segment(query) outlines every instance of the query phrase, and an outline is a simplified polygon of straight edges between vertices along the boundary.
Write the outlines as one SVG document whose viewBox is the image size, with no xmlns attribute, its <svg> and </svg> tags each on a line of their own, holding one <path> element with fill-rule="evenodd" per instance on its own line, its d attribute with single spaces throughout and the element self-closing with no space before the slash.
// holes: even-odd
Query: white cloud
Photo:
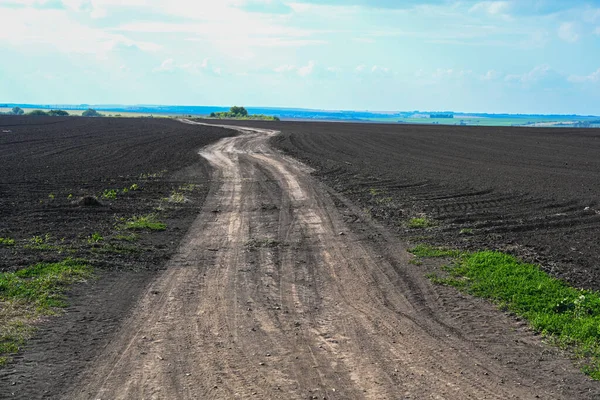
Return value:
<svg viewBox="0 0 600 400">
<path fill-rule="evenodd" d="M 375 65 L 371 67 L 371 73 L 373 73 L 386 74 L 390 72 L 390 69 L 386 67 L 383 67 Z"/>
<path fill-rule="evenodd" d="M 2 29 L 0 29 L 0 41 L 16 46 L 25 47 L 37 44 L 48 46 L 64 53 L 78 53 L 91 54 L 104 59 L 109 52 L 120 45 L 135 46 L 144 51 L 154 52 L 162 47 L 155 43 L 133 40 L 122 34 L 106 32 L 101 29 L 90 27 L 70 19 L 65 11 L 53 9 L 46 10 L 32 9 L 9 9 L 2 9 Z"/>
<path fill-rule="evenodd" d="M 522 74 L 510 74 L 505 77 L 505 81 L 510 82 L 519 82 L 523 84 L 530 84 L 535 83 L 547 78 L 557 75 L 557 72 L 552 69 L 549 65 L 544 64 L 544 65 L 537 66 L 530 71 L 526 73 Z"/>
<path fill-rule="evenodd" d="M 600 82 L 600 67 L 599 69 L 592 73 L 586 76 L 571 75 L 568 79 L 570 82 L 577 83 L 583 83 L 590 82 L 595 83 Z"/>
<path fill-rule="evenodd" d="M 468 76 L 472 74 L 472 70 L 465 70 L 445 69 L 439 68 L 432 74 L 432 78 L 437 80 L 441 79 L 450 78 L 455 78 L 453 79 L 462 78 Z"/>
<path fill-rule="evenodd" d="M 579 35 L 577 32 L 577 26 L 572 22 L 564 22 L 559 26 L 558 30 L 558 34 L 559 38 L 567 42 L 571 42 L 571 43 L 575 42 L 579 39 Z"/>
<path fill-rule="evenodd" d="M 298 73 L 299 75 L 304 77 L 310 75 L 313 71 L 315 67 L 316 63 L 315 62 L 311 60 L 306 66 L 301 66 L 303 67 L 298 68 Z"/>
<path fill-rule="evenodd" d="M 509 17 L 511 16 L 507 13 L 510 9 L 511 4 L 507 1 L 484 1 L 474 4 L 469 10 L 469 12 L 474 13 L 481 12 L 496 16 Z"/>
<path fill-rule="evenodd" d="M 293 65 L 286 64 L 284 65 L 279 66 L 275 68 L 274 67 L 274 71 L 278 73 L 282 73 L 291 72 L 295 70 L 297 68 Z"/>
<path fill-rule="evenodd" d="M 177 63 L 173 58 L 169 58 L 162 61 L 161 65 L 153 69 L 153 72 L 170 72 L 178 70 L 196 74 L 201 73 L 211 73 L 217 75 L 221 75 L 222 71 L 221 67 L 214 67 L 208 58 L 203 59 L 203 61 L 199 63 L 190 62 L 182 63 Z"/>
<path fill-rule="evenodd" d="M 155 68 L 154 71 L 156 72 L 171 71 L 175 69 L 174 60 L 171 58 L 164 60 L 159 67 Z"/>
<path fill-rule="evenodd" d="M 485 81 L 490 81 L 498 79 L 500 75 L 496 70 L 488 70 L 486 73 L 481 76 L 481 79 Z"/>
</svg>

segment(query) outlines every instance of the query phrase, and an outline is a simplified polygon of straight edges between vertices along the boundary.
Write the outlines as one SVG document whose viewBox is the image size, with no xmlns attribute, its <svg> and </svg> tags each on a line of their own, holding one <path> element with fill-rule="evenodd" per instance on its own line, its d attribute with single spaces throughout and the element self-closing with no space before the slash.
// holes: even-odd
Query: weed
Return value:
<svg viewBox="0 0 600 400">
<path fill-rule="evenodd" d="M 190 183 L 191 184 L 186 184 L 179 187 L 180 192 L 181 191 L 190 192 L 194 190 L 198 187 L 198 185 Z"/>
<path fill-rule="evenodd" d="M 450 277 L 446 279 L 439 279 L 439 283 L 453 286 L 472 295 L 489 299 L 504 309 L 512 312 L 528 320 L 535 331 L 542 333 L 553 340 L 559 345 L 573 349 L 577 355 L 584 357 L 588 362 L 584 369 L 592 378 L 600 380 L 600 293 L 592 291 L 576 289 L 542 271 L 537 265 L 523 263 L 511 255 L 490 251 L 482 251 L 465 255 L 458 260 L 456 264 L 448 269 Z"/>
<path fill-rule="evenodd" d="M 96 244 L 102 241 L 104 241 L 104 238 L 97 232 L 95 232 L 89 236 L 87 240 L 89 244 Z"/>
<path fill-rule="evenodd" d="M 171 203 L 176 203 L 178 204 L 185 203 L 187 200 L 181 192 L 173 191 L 169 197 L 163 200 L 170 202 Z"/>
<path fill-rule="evenodd" d="M 70 193 L 67 197 L 68 200 L 70 200 L 74 197 L 73 194 Z"/>
<path fill-rule="evenodd" d="M 54 200 L 55 199 L 55 195 L 52 193 L 49 194 L 49 199 Z"/>
<path fill-rule="evenodd" d="M 417 259 L 412 259 L 408 261 L 409 263 L 410 264 L 418 266 L 422 265 L 424 263 L 421 260 Z"/>
<path fill-rule="evenodd" d="M 0 365 L 4 365 L 10 360 L 9 355 L 18 352 L 28 338 L 30 338 L 34 330 L 33 324 L 40 316 L 56 314 L 57 309 L 66 305 L 64 293 L 70 284 L 83 281 L 92 276 L 92 269 L 85 261 L 67 259 L 57 263 L 43 263 L 13 272 L 0 273 L 0 302 L 1 306 L 0 321 Z"/>
<path fill-rule="evenodd" d="M 127 188 L 123 188 L 122 191 L 123 195 L 124 194 L 128 193 L 129 189 Z"/>
<path fill-rule="evenodd" d="M 442 248 L 438 248 L 422 244 L 420 244 L 409 250 L 409 252 L 419 257 L 439 258 L 442 257 L 459 257 L 463 253 L 457 250 L 446 249 Z"/>
<path fill-rule="evenodd" d="M 103 191 L 102 198 L 106 199 L 115 200 L 117 197 L 117 190 L 115 189 L 107 189 Z"/>
<path fill-rule="evenodd" d="M 373 188 L 371 188 L 370 187 L 369 192 L 371 195 L 372 196 L 377 196 L 381 194 L 383 192 L 379 189 Z"/>
<path fill-rule="evenodd" d="M 115 240 L 132 242 L 136 241 L 139 237 L 138 235 L 134 233 L 129 233 L 131 234 L 120 234 L 115 236 L 114 238 Z"/>
<path fill-rule="evenodd" d="M 27 240 L 27 243 L 23 246 L 28 249 L 39 250 L 54 250 L 58 247 L 51 244 L 52 236 L 48 233 L 44 234 L 46 235 L 41 236 L 37 235 Z"/>
<path fill-rule="evenodd" d="M 459 234 L 464 235 L 473 235 L 473 229 L 469 228 L 464 228 L 460 230 Z"/>
<path fill-rule="evenodd" d="M 15 245 L 15 241 L 13 238 L 7 237 L 0 237 L 0 245 L 9 246 L 13 246 Z"/>
<path fill-rule="evenodd" d="M 163 170 L 158 172 L 152 173 L 144 173 L 140 175 L 140 179 L 154 179 L 163 177 L 166 173 L 167 171 L 165 170 Z"/>
<path fill-rule="evenodd" d="M 408 225 L 407 223 L 408 228 L 414 229 L 419 228 L 426 228 L 432 226 L 432 222 L 428 219 L 425 217 L 416 217 L 418 218 L 413 218 L 409 220 Z"/>
<path fill-rule="evenodd" d="M 149 214 L 144 216 L 135 216 L 127 220 L 123 226 L 121 226 L 125 229 L 134 230 L 150 230 L 161 231 L 166 229 L 167 225 L 164 223 L 158 220 L 156 214 Z"/>
</svg>

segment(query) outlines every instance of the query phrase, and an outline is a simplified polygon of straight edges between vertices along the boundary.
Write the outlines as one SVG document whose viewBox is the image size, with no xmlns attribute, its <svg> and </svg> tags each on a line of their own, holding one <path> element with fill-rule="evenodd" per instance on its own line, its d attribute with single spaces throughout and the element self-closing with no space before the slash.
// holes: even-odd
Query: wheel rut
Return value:
<svg viewBox="0 0 600 400">
<path fill-rule="evenodd" d="M 200 152 L 213 166 L 213 185 L 202 210 L 165 271 L 150 285 L 133 312 L 104 353 L 89 366 L 66 398 L 82 399 L 224 399 L 241 398 L 290 399 L 429 399 L 569 398 L 568 388 L 560 387 L 560 377 L 516 367 L 486 348 L 485 342 L 469 339 L 468 328 L 441 312 L 439 296 L 409 259 L 402 243 L 374 222 L 362 219 L 350 227 L 334 203 L 334 195 L 311 177 L 308 167 L 269 148 L 268 139 L 278 132 L 261 129 L 233 127 L 240 135 L 223 139 Z M 499 319 L 484 322 L 500 332 L 495 338 L 507 346 L 519 336 Z M 542 354 L 545 346 L 531 339 L 525 349 L 533 354 Z M 568 360 L 558 364 L 578 375 Z M 365 237 L 378 237 L 376 242 Z"/>
</svg>

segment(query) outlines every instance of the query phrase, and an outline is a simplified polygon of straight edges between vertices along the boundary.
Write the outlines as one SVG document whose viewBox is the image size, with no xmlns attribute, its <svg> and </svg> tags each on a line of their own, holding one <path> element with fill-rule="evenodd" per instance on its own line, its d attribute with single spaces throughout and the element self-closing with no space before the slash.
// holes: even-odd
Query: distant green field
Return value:
<svg viewBox="0 0 600 400">
<path fill-rule="evenodd" d="M 572 123 L 583 119 L 575 120 L 571 118 L 555 118 L 534 117 L 530 116 L 524 117 L 497 117 L 499 118 L 490 117 L 486 118 L 482 117 L 462 117 L 458 116 L 454 118 L 400 118 L 396 117 L 390 118 L 386 117 L 380 118 L 369 119 L 369 121 L 376 122 L 420 124 L 460 125 L 461 122 L 467 125 L 482 126 L 505 126 L 526 125 L 541 124 Z"/>
</svg>

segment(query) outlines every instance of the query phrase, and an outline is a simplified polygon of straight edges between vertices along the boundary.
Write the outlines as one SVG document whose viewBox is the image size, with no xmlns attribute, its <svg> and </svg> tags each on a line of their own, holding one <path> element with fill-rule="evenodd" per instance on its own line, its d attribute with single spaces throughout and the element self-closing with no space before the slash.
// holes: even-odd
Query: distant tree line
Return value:
<svg viewBox="0 0 600 400">
<path fill-rule="evenodd" d="M 6 115 L 17 115 L 40 116 L 69 116 L 70 114 L 66 111 L 58 109 L 53 109 L 48 111 L 38 110 L 33 110 L 27 113 L 21 108 L 15 105 L 9 112 L 4 113 L 0 113 Z M 90 108 L 82 113 L 82 116 L 87 117 L 102 117 L 104 116 L 95 110 Z"/>
<path fill-rule="evenodd" d="M 259 120 L 264 120 L 279 121 L 279 118 L 276 116 L 269 116 L 262 114 L 249 114 L 247 110 L 244 107 L 232 106 L 228 112 L 213 112 L 210 114 L 210 118 L 225 119 L 236 119 Z"/>
</svg>

